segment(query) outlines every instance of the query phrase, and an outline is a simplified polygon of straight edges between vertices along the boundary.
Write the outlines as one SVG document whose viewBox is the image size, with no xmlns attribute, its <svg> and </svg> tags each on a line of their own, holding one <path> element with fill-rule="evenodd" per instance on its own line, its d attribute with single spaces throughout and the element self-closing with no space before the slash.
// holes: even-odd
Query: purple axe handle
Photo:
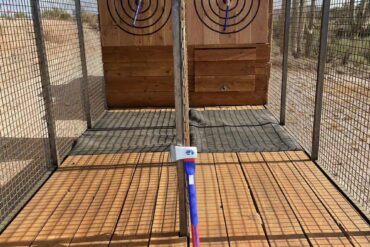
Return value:
<svg viewBox="0 0 370 247">
<path fill-rule="evenodd" d="M 136 24 L 136 22 L 141 11 L 142 5 L 143 0 L 138 0 L 137 4 L 137 8 L 135 14 L 133 22 L 133 26 L 137 25 Z"/>
<path fill-rule="evenodd" d="M 227 23 L 229 18 L 229 14 L 231 2 L 231 0 L 226 0 L 226 13 L 224 25 L 223 31 L 225 32 L 227 28 Z"/>
<path fill-rule="evenodd" d="M 198 218 L 197 199 L 196 195 L 195 178 L 195 169 L 196 171 L 195 159 L 186 159 L 184 160 L 185 170 L 188 180 L 188 188 L 189 202 L 191 223 L 192 237 L 193 247 L 200 247 L 199 233 L 198 224 Z"/>
</svg>

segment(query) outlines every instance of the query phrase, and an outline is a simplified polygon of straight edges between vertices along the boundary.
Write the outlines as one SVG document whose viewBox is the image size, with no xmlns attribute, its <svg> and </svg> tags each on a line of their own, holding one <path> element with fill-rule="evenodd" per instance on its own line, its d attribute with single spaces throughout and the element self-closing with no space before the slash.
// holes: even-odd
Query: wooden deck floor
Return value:
<svg viewBox="0 0 370 247">
<path fill-rule="evenodd" d="M 370 246 L 370 227 L 303 152 L 277 152 L 275 153 L 233 153 L 201 154 L 198 160 L 196 183 L 197 183 L 200 230 L 202 246 Z M 186 239 L 178 237 L 178 229 L 177 178 L 175 165 L 168 162 L 168 153 L 127 153 L 121 154 L 70 156 L 26 206 L 12 223 L 0 236 L 0 246 L 187 246 Z"/>
</svg>

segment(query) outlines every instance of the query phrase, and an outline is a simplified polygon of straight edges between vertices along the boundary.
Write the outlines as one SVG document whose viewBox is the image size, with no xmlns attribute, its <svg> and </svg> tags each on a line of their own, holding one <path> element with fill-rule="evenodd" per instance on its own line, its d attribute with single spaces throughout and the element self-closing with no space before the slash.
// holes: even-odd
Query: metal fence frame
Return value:
<svg viewBox="0 0 370 247">
<path fill-rule="evenodd" d="M 312 160 L 316 162 L 325 172 L 347 195 L 360 208 L 365 215 L 369 214 L 370 205 L 369 192 L 365 190 L 363 199 L 353 191 L 352 185 L 345 184 L 347 180 L 339 182 L 337 176 L 326 167 L 320 159 L 320 141 L 322 141 L 323 135 L 320 131 L 322 127 L 323 106 L 325 98 L 325 76 L 327 72 L 326 63 L 327 57 L 328 43 L 330 38 L 328 35 L 330 23 L 330 11 L 332 0 L 322 1 L 319 49 L 317 61 L 317 67 L 315 91 L 314 109 L 309 109 L 314 112 L 311 133 L 308 133 L 311 138 L 310 148 L 305 147 Z M 46 166 L 49 172 L 54 169 L 61 163 L 66 154 L 58 154 L 57 133 L 55 114 L 53 110 L 53 99 L 51 89 L 50 69 L 44 37 L 40 0 L 29 0 L 31 9 L 31 18 L 27 17 L 32 20 L 35 37 L 36 50 L 38 62 L 43 104 L 45 117 L 44 119 L 47 130 L 47 146 L 44 151 L 48 159 Z M 82 19 L 82 13 L 81 0 L 76 0 L 74 5 L 76 26 L 75 27 L 77 31 L 82 80 L 81 87 L 81 96 L 84 112 L 86 127 L 89 128 L 93 125 L 94 120 L 91 113 L 91 102 L 89 92 L 89 74 L 87 53 L 85 44 L 84 27 Z M 284 0 L 286 8 L 284 14 L 283 56 L 281 74 L 279 78 L 281 77 L 280 118 L 280 122 L 283 126 L 287 124 L 286 118 L 289 101 L 287 101 L 287 91 L 289 88 L 288 78 L 289 70 L 289 41 L 291 26 L 290 27 L 291 8 L 292 0 Z M 0 223 L 0 229 L 6 225 L 17 212 L 22 205 L 32 196 L 34 190 L 41 185 L 42 181 L 36 185 L 22 192 L 21 195 L 28 194 L 22 198 L 21 202 L 17 201 L 17 205 L 8 203 L 7 207 L 11 211 L 5 221 Z M 364 174 L 362 187 L 370 186 L 370 180 L 369 167 L 363 167 L 366 171 L 360 171 Z M 185 216 L 182 221 L 182 235 L 186 235 L 186 228 L 187 220 Z M 179 6 L 174 7 L 179 11 L 176 16 L 177 20 L 180 18 Z M 180 46 L 182 41 L 181 37 L 177 37 Z M 183 205 L 186 198 L 182 197 L 181 204 Z M 45 172 L 44 176 L 48 176 L 48 172 Z M 186 212 L 186 207 L 181 209 Z M 178 47 L 179 50 L 184 47 Z M 176 33 L 180 33 L 179 29 Z M 342 172 L 346 172 L 345 168 Z M 180 214 L 183 216 L 187 214 Z"/>
<path fill-rule="evenodd" d="M 17 213 L 27 202 L 42 185 L 56 168 L 60 165 L 68 152 L 72 147 L 72 143 L 77 138 L 73 138 L 62 149 L 58 146 L 57 119 L 55 115 L 55 101 L 53 96 L 51 78 L 51 72 L 52 68 L 49 66 L 48 51 L 44 29 L 45 25 L 62 25 L 57 21 L 54 23 L 48 24 L 54 19 L 47 19 L 45 24 L 44 13 L 50 10 L 51 12 L 57 9 L 64 11 L 64 7 L 63 3 L 52 0 L 24 0 L 17 2 L 3 2 L 4 8 L 0 8 L 1 21 L 7 21 L 11 22 L 20 20 L 31 24 L 33 38 L 26 38 L 29 42 L 28 46 L 35 46 L 35 50 L 31 54 L 37 58 L 38 74 L 31 76 L 36 76 L 34 84 L 40 84 L 41 93 L 43 104 L 43 109 L 37 109 L 39 114 L 44 116 L 43 118 L 46 128 L 44 150 L 39 150 L 44 152 L 46 164 L 39 164 L 47 169 L 42 170 L 42 178 L 37 177 L 37 181 L 29 181 L 33 186 L 28 186 L 18 187 L 16 183 L 21 181 L 10 182 L 19 195 L 14 200 L 14 195 L 10 195 L 11 190 L 1 186 L 0 193 L 2 200 L 0 206 L 0 233 Z M 85 26 L 81 16 L 84 10 L 82 4 L 92 5 L 96 10 L 94 14 L 98 15 L 98 1 L 92 0 L 78 0 L 64 3 L 74 10 L 66 12 L 70 19 L 70 26 L 76 30 L 76 42 L 78 43 L 79 65 L 81 77 L 79 79 L 80 83 L 81 99 L 85 125 L 83 131 L 92 127 L 93 123 L 105 112 L 106 106 L 104 102 L 98 102 L 103 106 L 99 106 L 99 112 L 95 112 L 93 120 L 91 114 L 92 110 L 90 106 L 95 107 L 96 102 L 92 103 L 89 99 L 89 94 L 91 91 L 93 81 L 89 79 L 90 72 L 87 63 L 87 58 L 85 46 L 86 42 L 84 35 Z M 36 180 L 32 172 L 22 177 L 23 183 L 29 180 Z M 16 128 L 11 121 L 0 126 L 7 129 Z M 101 58 L 94 66 L 100 66 L 99 70 L 103 71 Z M 23 176 L 23 170 L 16 170 L 16 177 Z M 24 37 L 20 37 L 18 41 L 25 47 Z M 8 158 L 12 159 L 11 154 L 8 155 L 4 154 L 5 163 Z M 99 18 L 97 16 L 97 33 L 100 29 Z M 101 92 L 102 96 L 104 92 L 104 85 L 101 85 Z M 25 86 L 20 85 L 20 90 L 26 90 Z M 59 82 L 64 83 L 63 78 L 58 78 Z M 104 84 L 104 77 L 98 82 Z M 12 77 L 16 71 L 12 67 Z M 10 37 L 13 33 L 4 33 Z M 63 33 L 56 33 L 56 35 L 63 36 Z M 19 66 L 32 66 L 30 65 L 20 64 Z M 4 163 L 4 167 L 11 165 Z M 6 57 L 0 57 L 2 59 L 9 59 Z M 5 93 L 5 97 L 11 93 Z M 10 97 L 16 97 L 15 93 Z M 69 108 L 75 108 L 72 104 Z M 1 171 L 0 176 L 3 172 L 6 175 L 5 171 Z M 14 24 L 17 28 L 19 24 Z M 4 74 L 4 79 L 8 75 Z M 12 65 L 11 60 L 8 64 Z M 16 12 L 20 10 L 25 12 Z M 101 42 L 100 36 L 98 41 Z M 13 41 L 12 37 L 9 42 Z"/>
<path fill-rule="evenodd" d="M 314 106 L 313 123 L 311 133 L 302 133 L 302 135 L 311 135 L 312 139 L 310 146 L 305 143 L 300 143 L 310 157 L 331 180 L 345 195 L 362 212 L 365 217 L 369 218 L 370 212 L 370 196 L 368 191 L 362 199 L 353 190 L 352 186 L 350 180 L 346 180 L 340 181 L 341 175 L 336 174 L 331 171 L 330 166 L 335 166 L 331 160 L 327 161 L 325 156 L 322 152 L 322 148 L 320 148 L 320 142 L 325 134 L 322 133 L 322 124 L 324 101 L 331 99 L 326 99 L 325 90 L 325 85 L 327 73 L 327 56 L 329 40 L 329 27 L 331 19 L 331 9 L 336 2 L 333 0 L 326 0 L 321 2 L 321 18 L 319 42 L 319 53 L 317 59 L 317 66 L 315 92 Z M 284 34 L 282 42 L 283 46 L 281 77 L 281 89 L 280 114 L 278 114 L 274 108 L 277 102 L 270 102 L 267 106 L 279 120 L 281 125 L 286 125 L 286 115 L 290 113 L 287 110 L 287 102 L 289 85 L 287 79 L 289 72 L 289 63 L 291 59 L 289 52 L 289 47 L 291 27 L 291 12 L 293 0 L 280 0 L 281 8 L 286 7 L 279 10 L 284 12 Z M 366 188 L 366 183 L 370 188 L 370 161 L 367 157 L 367 172 L 365 167 L 361 174 L 357 173 L 351 175 L 362 175 L 362 186 Z M 293 136 L 297 137 L 295 133 L 291 131 L 287 125 L 287 129 Z M 270 88 L 272 83 L 275 83 L 272 78 L 270 81 Z M 360 4 L 360 0 L 353 3 Z M 348 148 L 343 144 L 342 148 Z M 331 139 L 332 143 L 337 140 Z M 301 118 L 296 121 L 302 121 Z M 275 73 L 279 73 L 278 69 Z M 366 105 L 366 97 L 364 100 Z M 370 49 L 365 47 L 364 49 Z M 341 137 L 335 137 L 339 139 Z"/>
</svg>

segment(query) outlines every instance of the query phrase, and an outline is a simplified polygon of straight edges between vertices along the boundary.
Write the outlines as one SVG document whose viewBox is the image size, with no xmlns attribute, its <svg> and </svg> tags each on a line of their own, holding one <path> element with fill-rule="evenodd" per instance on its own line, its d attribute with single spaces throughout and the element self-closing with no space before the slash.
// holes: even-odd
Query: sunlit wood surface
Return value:
<svg viewBox="0 0 370 247">
<path fill-rule="evenodd" d="M 223 153 L 201 154 L 197 161 L 197 186 L 201 241 L 203 246 L 364 246 L 370 246 L 370 227 L 339 191 L 331 183 L 303 152 L 276 152 L 274 153 Z M 179 226 L 176 165 L 168 162 L 168 153 L 126 153 L 117 154 L 70 156 L 38 192 L 3 233 L 0 237 L 0 246 L 180 246 L 187 246 L 186 238 L 178 238 Z"/>
</svg>

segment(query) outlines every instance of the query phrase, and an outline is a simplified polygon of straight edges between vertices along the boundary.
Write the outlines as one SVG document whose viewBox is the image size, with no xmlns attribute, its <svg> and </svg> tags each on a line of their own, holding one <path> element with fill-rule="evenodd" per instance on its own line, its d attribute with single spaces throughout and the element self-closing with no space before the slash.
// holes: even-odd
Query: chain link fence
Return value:
<svg viewBox="0 0 370 247">
<path fill-rule="evenodd" d="M 0 0 L 0 199 L 0 229 L 4 227 L 50 174 L 56 165 L 52 158 L 52 148 L 55 147 L 58 155 L 58 163 L 62 162 L 70 150 L 74 142 L 86 129 L 86 115 L 84 111 L 82 89 L 83 78 L 78 29 L 76 19 L 76 1 L 70 0 L 42 0 L 38 1 L 24 0 Z M 97 1 L 86 0 L 81 2 L 83 23 L 86 49 L 88 76 L 88 85 L 90 97 L 92 119 L 97 120 L 105 110 L 103 90 L 104 85 L 97 6 Z M 41 31 L 46 61 L 42 61 L 41 47 L 36 34 Z M 40 30 L 35 25 L 35 15 L 33 6 L 39 6 Z M 56 138 L 52 140 L 48 126 L 52 126 L 56 134 Z M 48 120 L 47 108 L 50 107 L 53 118 Z M 47 71 L 47 77 L 43 76 L 43 71 Z M 51 102 L 46 101 L 49 95 Z"/>
<path fill-rule="evenodd" d="M 291 11 L 289 36 L 288 75 L 287 79 L 286 116 L 286 127 L 307 151 L 311 153 L 312 134 L 314 113 L 315 97 L 315 91 L 317 75 L 318 58 L 321 17 L 321 11 L 322 7 L 317 0 L 313 8 L 310 6 L 313 1 L 309 0 L 300 1 L 292 0 Z M 312 21 L 312 30 L 309 30 L 309 25 Z"/>
<path fill-rule="evenodd" d="M 86 54 L 87 65 L 88 75 L 88 86 L 90 106 L 91 116 L 93 123 L 100 118 L 106 109 L 105 92 L 104 73 L 102 63 L 101 41 L 100 36 L 100 31 L 98 10 L 97 1 L 89 0 L 81 0 L 81 16 L 83 24 L 84 35 Z"/>
<path fill-rule="evenodd" d="M 47 127 L 44 117 L 44 106 L 36 46 L 31 14 L 30 1 L 10 1 L 1 1 L 0 18 L 0 90 L 0 206 L 0 223 L 8 221 L 13 210 L 26 196 L 48 172 L 50 168 L 49 153 L 47 142 Z"/>
<path fill-rule="evenodd" d="M 75 15 L 75 2 L 70 0 L 41 0 L 40 5 L 42 21 L 43 34 L 44 36 L 51 88 L 52 106 L 56 129 L 56 143 L 59 161 L 64 159 L 68 153 L 72 145 L 74 140 L 82 134 L 86 128 L 86 118 L 84 114 L 82 92 L 83 80 L 77 26 Z"/>
<path fill-rule="evenodd" d="M 332 176 L 366 211 L 370 213 L 370 1 L 357 0 L 349 1 L 331 0 L 331 6 L 329 26 L 328 53 L 325 73 L 324 92 L 320 141 L 319 162 Z"/>
<path fill-rule="evenodd" d="M 368 214 L 370 209 L 370 78 L 370 2 L 365 0 L 330 0 L 329 17 L 328 46 L 324 74 L 324 90 L 323 90 L 319 155 L 318 163 L 357 204 Z M 279 116 L 280 106 L 280 98 L 275 95 L 282 95 L 282 84 L 286 83 L 286 127 L 308 153 L 312 151 L 314 127 L 314 120 L 318 118 L 315 114 L 315 98 L 318 79 L 318 68 L 320 48 L 320 32 L 322 24 L 323 2 L 316 0 L 275 0 L 273 14 L 272 58 L 273 64 L 272 76 L 270 82 L 270 99 L 268 107 L 274 115 Z M 287 62 L 287 82 L 283 80 L 281 67 L 282 61 L 282 37 L 284 33 L 284 27 L 281 23 L 282 13 L 286 13 L 285 5 L 290 2 L 289 30 L 286 34 L 289 39 Z M 281 65 L 274 64 L 275 61 Z"/>
</svg>

